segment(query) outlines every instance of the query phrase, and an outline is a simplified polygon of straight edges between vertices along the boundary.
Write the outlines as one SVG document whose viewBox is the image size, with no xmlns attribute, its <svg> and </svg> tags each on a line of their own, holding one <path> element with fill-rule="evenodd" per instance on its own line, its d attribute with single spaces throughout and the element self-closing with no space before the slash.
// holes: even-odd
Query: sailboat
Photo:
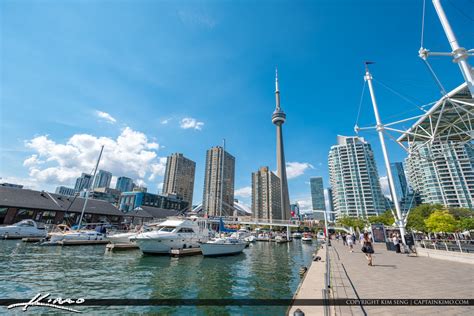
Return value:
<svg viewBox="0 0 474 316">
<path fill-rule="evenodd" d="M 89 197 L 89 193 L 90 192 L 86 191 L 85 199 L 81 214 L 77 227 L 77 229 L 73 229 L 67 225 L 62 224 L 56 226 L 54 230 L 50 233 L 49 233 L 46 241 L 41 244 L 46 245 L 54 245 L 63 244 L 69 242 L 75 242 L 82 241 L 86 244 L 91 244 L 102 241 L 107 241 L 106 237 L 103 233 L 98 231 L 92 230 L 81 229 L 81 226 L 84 215 Z M 104 146 L 102 146 L 93 174 L 92 189 L 93 187 L 100 160 L 103 152 Z M 94 241 L 89 243 L 86 241 Z"/>
</svg>

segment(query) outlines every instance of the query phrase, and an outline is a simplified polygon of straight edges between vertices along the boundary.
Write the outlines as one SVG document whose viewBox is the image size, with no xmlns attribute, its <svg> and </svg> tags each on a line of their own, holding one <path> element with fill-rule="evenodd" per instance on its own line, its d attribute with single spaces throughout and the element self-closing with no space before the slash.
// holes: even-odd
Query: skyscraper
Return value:
<svg viewBox="0 0 474 316">
<path fill-rule="evenodd" d="M 267 167 L 262 167 L 256 172 L 252 173 L 252 212 L 255 219 L 266 219 L 264 220 L 282 219 L 281 204 L 281 194 L 280 179 Z"/>
<path fill-rule="evenodd" d="M 328 213 L 327 213 L 329 221 L 333 221 L 335 220 L 334 207 L 333 199 L 332 188 L 327 188 L 326 190 L 328 202 L 328 210 L 327 208 Z"/>
<path fill-rule="evenodd" d="M 195 172 L 196 163 L 193 161 L 184 157 L 182 153 L 175 153 L 167 157 L 167 161 L 164 181 L 162 193 L 165 194 L 174 194 L 186 201 L 189 207 L 192 207 Z"/>
<path fill-rule="evenodd" d="M 85 190 L 90 188 L 92 180 L 92 175 L 84 173 L 82 173 L 81 176 L 76 179 L 76 181 L 74 189 L 78 192 Z"/>
<path fill-rule="evenodd" d="M 395 189 L 400 203 L 404 200 L 408 193 L 408 185 L 405 174 L 403 164 L 402 162 L 394 162 L 390 164 L 390 166 L 394 180 L 394 183 Z"/>
<path fill-rule="evenodd" d="M 452 142 L 435 142 L 429 146 L 425 145 L 413 150 L 406 159 L 406 165 L 409 182 L 414 190 L 420 194 L 421 201 L 424 203 L 438 203 L 450 207 L 459 207 L 474 208 L 474 151 L 473 144 L 469 143 L 465 144 Z"/>
<path fill-rule="evenodd" d="M 95 178 L 93 188 L 109 188 L 112 177 L 112 173 L 103 170 L 99 170 Z"/>
<path fill-rule="evenodd" d="M 370 145 L 362 138 L 356 136 L 352 137 L 337 136 L 338 144 L 331 147 L 329 154 L 329 167 L 330 179 L 333 197 L 334 209 L 337 213 L 337 217 L 345 215 L 353 217 L 366 217 L 379 214 L 385 211 L 385 204 L 384 197 L 382 193 L 373 153 Z"/>
<path fill-rule="evenodd" d="M 205 174 L 203 196 L 203 210 L 210 216 L 229 216 L 233 214 L 234 190 L 235 164 L 235 158 L 227 152 L 219 145 L 208 150 L 206 156 Z M 221 207 L 221 199 L 222 201 L 222 210 Z"/>
<path fill-rule="evenodd" d="M 116 186 L 116 190 L 118 190 L 122 192 L 131 192 L 133 189 L 133 181 L 131 178 L 125 177 L 119 177 L 117 180 Z"/>
<path fill-rule="evenodd" d="M 323 177 L 311 177 L 310 179 L 310 183 L 312 203 L 312 209 L 315 211 L 325 211 L 326 209 L 324 195 Z M 324 220 L 324 213 L 320 212 L 315 212 L 314 217 L 315 219 L 320 220 Z"/>
<path fill-rule="evenodd" d="M 272 117 L 272 122 L 276 127 L 276 139 L 277 171 L 277 175 L 280 180 L 281 192 L 281 211 L 282 213 L 281 218 L 286 220 L 291 218 L 287 178 L 286 171 L 286 167 L 284 151 L 282 126 L 286 119 L 286 115 L 283 111 L 280 106 L 280 95 L 278 83 L 278 76 L 276 72 L 275 87 L 276 107 L 274 111 Z"/>
</svg>

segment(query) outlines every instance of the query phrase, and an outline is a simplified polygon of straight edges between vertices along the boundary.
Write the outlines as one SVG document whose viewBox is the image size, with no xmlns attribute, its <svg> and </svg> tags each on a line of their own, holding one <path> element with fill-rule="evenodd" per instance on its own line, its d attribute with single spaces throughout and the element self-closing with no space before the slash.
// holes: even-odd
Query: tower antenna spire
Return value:
<svg viewBox="0 0 474 316">
<path fill-rule="evenodd" d="M 280 97 L 278 81 L 278 70 L 276 66 L 275 71 L 275 88 L 276 106 L 276 110 L 274 111 L 280 111 Z"/>
</svg>

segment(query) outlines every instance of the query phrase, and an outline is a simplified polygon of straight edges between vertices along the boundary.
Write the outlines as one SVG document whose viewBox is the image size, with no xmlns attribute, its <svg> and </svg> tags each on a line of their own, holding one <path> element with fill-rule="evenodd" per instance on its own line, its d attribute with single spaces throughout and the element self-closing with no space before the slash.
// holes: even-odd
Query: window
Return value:
<svg viewBox="0 0 474 316">
<path fill-rule="evenodd" d="M 35 211 L 31 210 L 23 209 L 19 209 L 17 212 L 15 219 L 15 222 L 18 222 L 25 219 L 30 219 L 34 218 L 34 215 Z"/>
<path fill-rule="evenodd" d="M 182 228 L 177 232 L 182 233 L 194 233 L 194 232 L 192 228 Z"/>
<path fill-rule="evenodd" d="M 158 231 L 167 232 L 171 232 L 175 230 L 177 228 L 173 226 L 165 226 L 163 227 Z"/>
<path fill-rule="evenodd" d="M 0 208 L 0 224 L 3 224 L 8 210 L 8 208 Z"/>
</svg>

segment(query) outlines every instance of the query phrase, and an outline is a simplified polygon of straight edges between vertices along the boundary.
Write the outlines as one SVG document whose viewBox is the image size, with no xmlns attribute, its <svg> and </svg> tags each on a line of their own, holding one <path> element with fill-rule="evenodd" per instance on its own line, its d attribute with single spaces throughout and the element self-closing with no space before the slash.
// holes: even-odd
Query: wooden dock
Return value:
<svg viewBox="0 0 474 316">
<path fill-rule="evenodd" d="M 125 251 L 139 249 L 138 245 L 134 243 L 110 243 L 106 245 L 106 250 L 109 251 L 113 252 L 120 251 Z"/>
<path fill-rule="evenodd" d="M 59 241 L 58 244 L 62 246 L 72 246 L 91 245 L 104 245 L 109 243 L 109 241 L 107 240 L 62 240 L 64 241 Z"/>
<path fill-rule="evenodd" d="M 170 253 L 173 257 L 189 256 L 196 255 L 201 255 L 202 253 L 201 249 L 199 248 L 188 248 L 184 249 L 172 249 Z"/>
</svg>

